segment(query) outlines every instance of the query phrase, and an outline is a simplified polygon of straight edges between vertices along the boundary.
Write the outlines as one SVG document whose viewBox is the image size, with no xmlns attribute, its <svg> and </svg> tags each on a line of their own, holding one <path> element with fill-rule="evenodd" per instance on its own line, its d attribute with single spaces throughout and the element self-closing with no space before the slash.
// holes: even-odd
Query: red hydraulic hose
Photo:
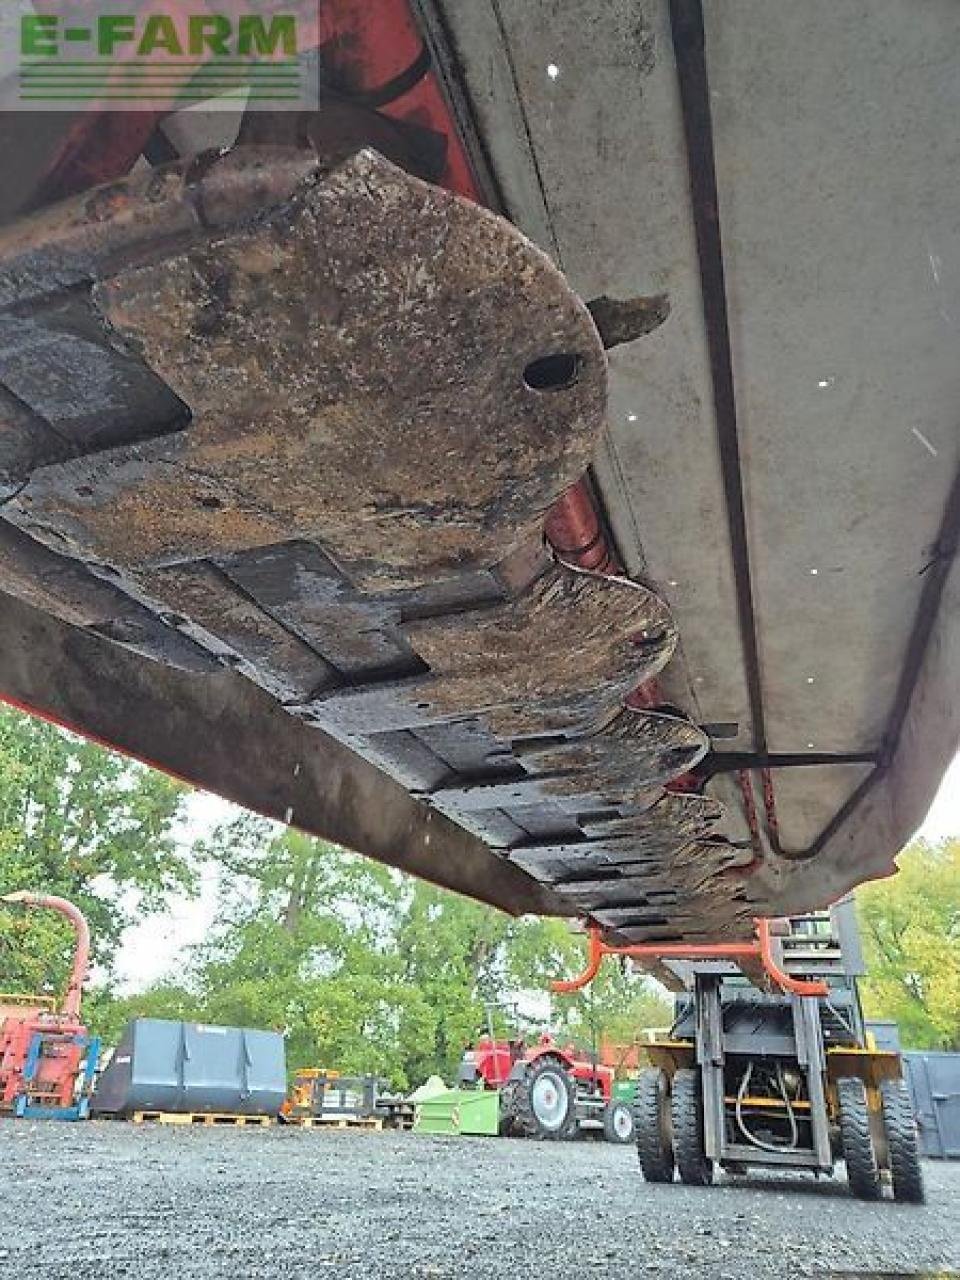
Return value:
<svg viewBox="0 0 960 1280">
<path fill-rule="evenodd" d="M 89 926 L 81 911 L 72 903 L 62 897 L 38 894 L 26 891 L 17 891 L 2 896 L 1 901 L 21 904 L 30 908 L 46 908 L 56 911 L 68 919 L 74 927 L 76 934 L 76 945 L 70 978 L 62 1005 L 62 1017 L 75 1022 L 79 1020 L 83 984 L 88 974 L 90 961 L 90 939 Z"/>
<path fill-rule="evenodd" d="M 574 978 L 569 980 L 557 979 L 550 982 L 550 991 L 559 994 L 571 994 L 577 992 L 592 982 L 599 972 L 604 955 L 610 952 L 602 941 L 599 928 L 591 925 L 588 934 L 588 952 L 586 964 L 582 972 Z"/>
</svg>

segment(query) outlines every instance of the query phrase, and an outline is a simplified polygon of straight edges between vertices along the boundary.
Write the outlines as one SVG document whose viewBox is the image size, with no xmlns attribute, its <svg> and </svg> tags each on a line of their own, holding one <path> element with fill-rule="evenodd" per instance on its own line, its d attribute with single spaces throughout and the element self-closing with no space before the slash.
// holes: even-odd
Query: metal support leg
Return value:
<svg viewBox="0 0 960 1280">
<path fill-rule="evenodd" d="M 812 1147 L 819 1168 L 829 1172 L 833 1166 L 824 1082 L 825 1054 L 820 1015 L 820 1003 L 815 997 L 791 996 L 798 1065 L 806 1074 L 810 1107 Z"/>
<path fill-rule="evenodd" d="M 704 1114 L 704 1147 L 707 1158 L 716 1162 L 722 1158 L 724 1139 L 724 1063 L 722 1009 L 720 997 L 720 976 L 713 974 L 697 974 L 695 980 L 695 1003 L 698 1062 L 700 1066 Z"/>
</svg>

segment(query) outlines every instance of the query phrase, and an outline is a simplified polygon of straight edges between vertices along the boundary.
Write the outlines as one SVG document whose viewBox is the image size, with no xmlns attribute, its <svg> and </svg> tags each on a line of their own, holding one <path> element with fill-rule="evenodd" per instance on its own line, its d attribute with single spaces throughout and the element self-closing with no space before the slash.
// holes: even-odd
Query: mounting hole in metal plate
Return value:
<svg viewBox="0 0 960 1280">
<path fill-rule="evenodd" d="M 523 374 L 524 381 L 527 387 L 535 391 L 546 392 L 558 391 L 571 387 L 578 381 L 583 363 L 583 358 L 579 355 L 571 353 L 555 353 L 534 359 L 526 365 Z"/>
</svg>

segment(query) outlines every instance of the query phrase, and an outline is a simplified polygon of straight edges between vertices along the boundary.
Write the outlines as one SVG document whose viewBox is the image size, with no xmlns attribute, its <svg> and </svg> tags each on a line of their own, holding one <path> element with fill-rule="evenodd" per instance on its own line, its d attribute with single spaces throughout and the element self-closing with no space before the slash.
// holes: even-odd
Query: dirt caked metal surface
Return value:
<svg viewBox="0 0 960 1280">
<path fill-rule="evenodd" d="M 0 231 L 0 589 L 61 620 L 201 680 L 228 667 L 266 692 L 293 719 L 334 737 L 493 848 L 501 858 L 629 941 L 744 933 L 755 910 L 743 870 L 753 856 L 717 835 L 718 804 L 703 797 L 666 794 L 663 786 L 696 765 L 710 745 L 704 732 L 675 711 L 625 707 L 630 691 L 664 669 L 678 641 L 666 604 L 644 583 L 584 572 L 551 557 L 542 540 L 543 513 L 586 470 L 605 417 L 606 359 L 591 316 L 547 258 L 504 220 L 409 176 L 369 150 L 330 165 L 304 150 L 243 148 L 134 176 Z M 436 848 L 435 879 L 444 882 L 444 848 Z"/>
</svg>

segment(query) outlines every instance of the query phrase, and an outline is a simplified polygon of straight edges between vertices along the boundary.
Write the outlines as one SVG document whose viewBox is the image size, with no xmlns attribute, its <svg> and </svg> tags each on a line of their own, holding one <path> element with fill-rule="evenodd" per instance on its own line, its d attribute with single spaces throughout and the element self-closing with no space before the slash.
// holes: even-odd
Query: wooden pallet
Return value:
<svg viewBox="0 0 960 1280">
<path fill-rule="evenodd" d="M 135 1111 L 130 1118 L 134 1124 L 153 1123 L 164 1125 L 201 1125 L 209 1127 L 217 1126 L 254 1127 L 268 1127 L 274 1123 L 274 1118 L 267 1115 L 244 1115 L 228 1113 L 175 1113 L 156 1111 Z"/>
<path fill-rule="evenodd" d="M 374 1116 L 364 1117 L 358 1116 L 352 1117 L 335 1116 L 331 1117 L 317 1116 L 288 1116 L 284 1119 L 286 1124 L 309 1129 L 315 1128 L 334 1129 L 360 1128 L 378 1132 L 384 1128 L 383 1118 Z"/>
<path fill-rule="evenodd" d="M 381 1106 L 385 1109 L 384 1122 L 384 1127 L 398 1131 L 406 1131 L 412 1129 L 415 1118 L 415 1104 L 404 1099 L 389 1098 L 391 1099 L 381 1099 Z"/>
</svg>

